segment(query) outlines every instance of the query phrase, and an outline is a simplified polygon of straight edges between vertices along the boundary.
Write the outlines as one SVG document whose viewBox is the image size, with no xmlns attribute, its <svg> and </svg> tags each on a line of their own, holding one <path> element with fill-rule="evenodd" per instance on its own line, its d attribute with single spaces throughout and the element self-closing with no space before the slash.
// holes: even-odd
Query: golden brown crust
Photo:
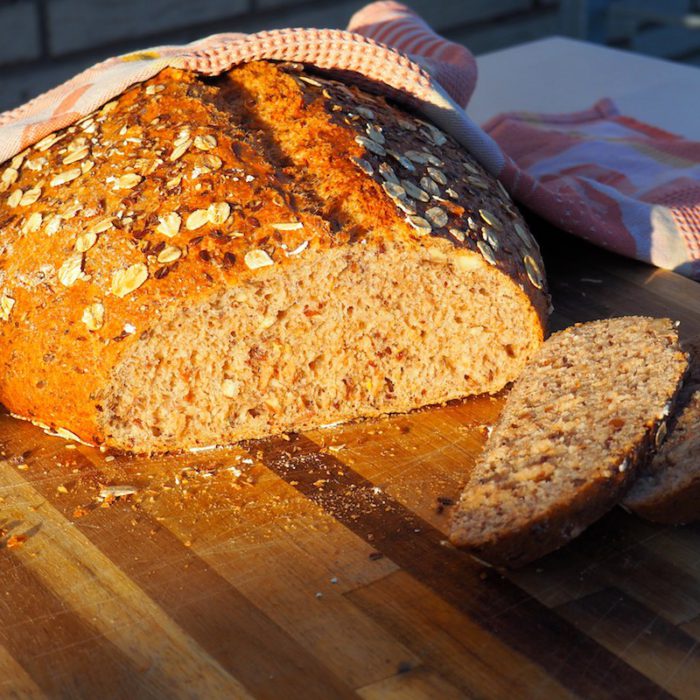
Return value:
<svg viewBox="0 0 700 700">
<path fill-rule="evenodd" d="M 66 427 L 89 442 L 103 442 L 97 419 L 110 371 L 139 336 L 146 334 L 167 307 L 196 303 L 221 289 L 260 274 L 259 266 L 291 265 L 306 247 L 321 249 L 399 235 L 427 247 L 433 235 L 487 258 L 519 286 L 535 308 L 543 331 L 547 302 L 539 254 L 515 208 L 486 175 L 448 136 L 376 98 L 325 79 L 308 78 L 296 68 L 260 63 L 237 68 L 221 78 L 205 80 L 172 68 L 133 88 L 82 121 L 47 138 L 4 165 L 0 174 L 0 369 L 0 401 L 16 414 L 57 427 Z M 275 147 L 274 132 L 265 122 L 282 124 L 300 147 L 290 155 Z M 426 178 L 420 191 L 404 183 L 410 178 Z"/>
</svg>

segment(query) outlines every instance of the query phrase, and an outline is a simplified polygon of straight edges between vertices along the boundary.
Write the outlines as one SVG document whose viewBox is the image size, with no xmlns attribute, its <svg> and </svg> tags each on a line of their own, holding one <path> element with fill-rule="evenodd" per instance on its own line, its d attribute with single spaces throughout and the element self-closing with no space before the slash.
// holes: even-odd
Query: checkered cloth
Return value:
<svg viewBox="0 0 700 700">
<path fill-rule="evenodd" d="M 604 100 L 585 113 L 556 116 L 529 114 L 501 115 L 480 128 L 464 111 L 476 83 L 476 63 L 468 50 L 435 34 L 416 14 L 397 2 L 376 2 L 365 7 L 351 18 L 348 30 L 287 29 L 253 34 L 221 33 L 188 45 L 158 47 L 106 60 L 15 110 L 0 114 L 0 162 L 7 160 L 45 136 L 80 119 L 136 83 L 147 80 L 169 65 L 214 76 L 241 62 L 263 59 L 303 62 L 324 69 L 403 102 L 451 134 L 507 186 L 513 197 L 559 227 L 611 250 L 700 279 L 700 145 L 619 115 L 610 101 Z"/>
</svg>

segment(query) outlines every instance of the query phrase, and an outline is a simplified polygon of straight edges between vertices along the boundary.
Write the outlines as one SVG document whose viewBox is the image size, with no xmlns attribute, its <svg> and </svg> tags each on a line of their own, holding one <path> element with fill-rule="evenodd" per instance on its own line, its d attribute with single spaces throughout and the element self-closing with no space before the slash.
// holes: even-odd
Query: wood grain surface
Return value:
<svg viewBox="0 0 700 700">
<path fill-rule="evenodd" d="M 399 416 L 248 443 L 226 450 L 153 458 L 112 456 L 47 435 L 33 426 L 0 414 L 0 697 L 5 698 L 435 698 L 700 698 L 700 527 L 669 528 L 651 525 L 617 508 L 569 546 L 520 571 L 504 574 L 484 567 L 446 542 L 450 511 L 502 405 L 503 396 L 476 398 Z M 543 245 L 555 306 L 554 329 L 582 320 L 634 313 L 678 318 L 683 338 L 700 337 L 700 284 L 592 248 L 534 222 Z"/>
</svg>

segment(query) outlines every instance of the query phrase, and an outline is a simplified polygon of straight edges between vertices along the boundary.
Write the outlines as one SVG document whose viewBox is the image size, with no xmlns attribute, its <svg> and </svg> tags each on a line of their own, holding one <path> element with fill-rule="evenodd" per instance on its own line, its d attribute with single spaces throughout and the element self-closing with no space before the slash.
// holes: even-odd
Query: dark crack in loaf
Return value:
<svg viewBox="0 0 700 700">
<path fill-rule="evenodd" d="M 378 98 L 331 80 L 312 77 L 298 67 L 256 62 L 209 80 L 171 69 L 133 88 L 77 124 L 49 136 L 7 163 L 0 173 L 0 367 L 0 399 L 14 414 L 72 433 L 89 442 L 136 451 L 155 451 L 222 443 L 416 407 L 481 392 L 496 392 L 516 377 L 542 342 L 547 301 L 539 252 L 522 219 L 502 189 L 453 140 L 434 127 Z"/>
<path fill-rule="evenodd" d="M 452 523 L 451 540 L 456 545 L 468 548 L 479 558 L 496 565 L 511 567 L 523 565 L 567 543 L 618 502 L 651 453 L 657 437 L 662 431 L 687 367 L 687 360 L 678 343 L 677 333 L 671 320 L 636 317 L 625 317 L 577 325 L 551 336 L 517 382 L 506 401 L 506 405 L 465 488 Z"/>
<path fill-rule="evenodd" d="M 684 524 L 700 519 L 700 340 L 686 346 L 690 356 L 690 371 L 678 398 L 678 411 L 667 438 L 660 446 L 649 467 L 632 486 L 624 501 L 624 505 L 639 515 L 652 521 L 670 524 Z"/>
</svg>

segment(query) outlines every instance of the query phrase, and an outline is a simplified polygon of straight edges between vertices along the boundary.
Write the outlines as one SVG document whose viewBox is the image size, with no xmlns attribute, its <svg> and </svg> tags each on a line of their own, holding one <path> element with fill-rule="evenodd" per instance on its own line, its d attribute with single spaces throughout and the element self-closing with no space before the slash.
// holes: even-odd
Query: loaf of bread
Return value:
<svg viewBox="0 0 700 700">
<path fill-rule="evenodd" d="M 688 365 L 686 355 L 681 351 L 673 322 L 666 319 L 626 317 L 577 325 L 551 336 L 509 394 L 502 414 L 464 490 L 452 523 L 451 539 L 454 544 L 470 549 L 477 557 L 492 564 L 509 567 L 521 566 L 563 545 L 618 503 L 660 439 Z"/>
<path fill-rule="evenodd" d="M 670 424 L 668 437 L 661 445 L 649 466 L 632 487 L 624 500 L 624 506 L 645 518 L 657 522 L 669 524 L 686 524 L 700 519 L 700 340 L 685 347 L 690 357 L 690 370 L 678 398 L 678 414 Z"/>
<path fill-rule="evenodd" d="M 244 65 L 214 79 L 172 69 L 130 89 L 85 119 L 42 140 L 0 168 L 0 401 L 15 414 L 90 443 L 146 452 L 220 444 L 361 417 L 402 411 L 471 394 L 496 392 L 517 376 L 542 343 L 548 303 L 539 249 L 505 191 L 449 135 L 381 98 L 293 65 L 262 62 Z"/>
</svg>

